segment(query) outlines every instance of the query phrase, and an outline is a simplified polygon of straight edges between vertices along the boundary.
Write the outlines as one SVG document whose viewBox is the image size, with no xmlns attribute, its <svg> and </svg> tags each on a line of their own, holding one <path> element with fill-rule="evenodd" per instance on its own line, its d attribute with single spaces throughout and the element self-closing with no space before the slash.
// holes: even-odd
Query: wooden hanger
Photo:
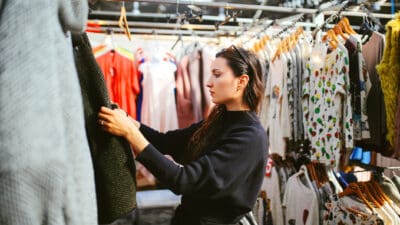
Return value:
<svg viewBox="0 0 400 225">
<path fill-rule="evenodd" d="M 324 42 L 329 41 L 330 46 L 334 49 L 336 49 L 339 43 L 339 41 L 336 36 L 335 32 L 331 29 L 330 30 L 329 29 L 323 37 L 322 40 Z"/>
<path fill-rule="evenodd" d="M 283 48 L 282 44 L 283 46 L 282 42 L 280 42 L 277 47 L 277 49 L 272 59 L 272 63 L 273 62 L 278 58 L 280 57 L 280 56 L 283 52 Z"/>
<path fill-rule="evenodd" d="M 370 181 L 369 183 L 371 188 L 372 189 L 376 191 L 380 196 L 382 200 L 388 202 L 388 203 L 392 203 L 393 202 L 386 194 L 378 183 L 379 182 L 374 181 Z"/>
<path fill-rule="evenodd" d="M 333 29 L 333 31 L 334 31 L 336 35 L 340 35 L 343 39 L 347 40 L 349 37 L 349 35 L 345 33 L 344 34 L 341 28 L 338 24 L 336 24 Z"/>
<path fill-rule="evenodd" d="M 347 17 L 343 17 L 339 23 L 340 24 L 342 25 L 342 28 L 344 28 L 344 31 L 349 34 L 353 34 L 353 35 L 357 34 L 353 29 L 351 26 L 351 25 Z"/>
<path fill-rule="evenodd" d="M 124 4 L 124 2 L 122 2 L 122 5 L 120 14 L 119 23 L 118 23 L 120 28 L 123 30 L 124 30 L 124 32 L 127 36 L 130 41 L 131 39 L 131 35 L 129 29 L 129 27 L 126 15 L 126 10 Z"/>
<path fill-rule="evenodd" d="M 371 210 L 373 210 L 373 207 L 368 201 L 365 197 L 356 183 L 350 183 L 345 189 L 344 191 L 339 193 L 339 197 L 347 196 L 351 195 L 355 195 L 362 200 L 365 205 Z"/>
<path fill-rule="evenodd" d="M 382 200 L 375 195 L 371 193 L 369 189 L 367 184 L 364 182 L 360 182 L 356 183 L 362 192 L 363 193 L 364 193 L 368 200 L 371 202 L 378 208 L 382 207 L 384 203 Z"/>
<path fill-rule="evenodd" d="M 312 180 L 315 181 L 318 187 L 321 187 L 321 185 L 318 178 L 317 174 L 315 170 L 314 163 L 310 163 L 306 165 L 308 172 Z"/>
</svg>

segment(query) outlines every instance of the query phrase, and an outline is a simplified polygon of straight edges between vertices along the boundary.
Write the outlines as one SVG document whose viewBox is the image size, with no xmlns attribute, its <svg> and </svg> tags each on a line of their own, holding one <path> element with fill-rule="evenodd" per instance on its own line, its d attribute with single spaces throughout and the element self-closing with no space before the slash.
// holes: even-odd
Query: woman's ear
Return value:
<svg viewBox="0 0 400 225">
<path fill-rule="evenodd" d="M 250 78 L 249 77 L 247 74 L 242 74 L 239 78 L 239 85 L 244 88 L 246 87 L 248 83 Z"/>
</svg>

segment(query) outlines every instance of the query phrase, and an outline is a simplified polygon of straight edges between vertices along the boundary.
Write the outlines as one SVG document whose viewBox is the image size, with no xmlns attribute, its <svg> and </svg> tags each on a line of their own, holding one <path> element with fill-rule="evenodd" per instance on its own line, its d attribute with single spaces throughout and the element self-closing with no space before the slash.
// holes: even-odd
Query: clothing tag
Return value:
<svg viewBox="0 0 400 225">
<path fill-rule="evenodd" d="M 272 172 L 273 162 L 274 161 L 270 158 L 269 157 L 266 165 L 266 169 L 265 176 L 270 177 Z"/>
</svg>

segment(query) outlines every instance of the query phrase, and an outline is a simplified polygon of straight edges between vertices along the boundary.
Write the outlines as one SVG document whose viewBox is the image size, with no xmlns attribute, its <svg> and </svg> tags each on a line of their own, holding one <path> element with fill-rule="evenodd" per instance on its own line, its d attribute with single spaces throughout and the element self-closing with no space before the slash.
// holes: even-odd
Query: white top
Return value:
<svg viewBox="0 0 400 225">
<path fill-rule="evenodd" d="M 276 167 L 272 166 L 272 161 L 273 160 L 269 159 L 267 165 L 267 170 L 270 170 L 270 174 L 269 176 L 265 176 L 263 182 L 261 189 L 262 190 L 263 190 L 267 193 L 267 197 L 270 201 L 270 206 L 273 223 L 275 225 L 283 225 L 284 223 L 283 217 L 282 204 L 280 196 L 279 177 L 279 176 L 276 170 Z"/>
<path fill-rule="evenodd" d="M 300 179 L 299 174 L 295 174 L 289 178 L 287 186 L 283 200 L 283 204 L 285 208 L 285 216 L 286 214 L 285 223 L 287 225 L 294 224 L 315 225 L 319 225 L 319 206 L 318 199 L 315 192 L 310 188 L 304 185 Z"/>
<path fill-rule="evenodd" d="M 175 77 L 176 65 L 163 59 L 152 59 L 140 65 L 139 69 L 143 74 L 143 79 L 142 83 L 143 87 L 143 98 L 141 112 L 141 122 L 161 132 L 164 132 L 170 130 L 178 129 L 178 122 L 174 92 L 175 86 Z"/>
<path fill-rule="evenodd" d="M 291 133 L 289 114 L 289 110 L 287 90 L 287 61 L 284 55 L 281 55 L 281 57 L 270 63 L 270 68 L 267 80 L 267 84 L 265 92 L 266 96 L 265 106 L 268 112 L 267 113 L 268 118 L 264 125 L 265 129 L 269 131 L 269 135 L 270 153 L 276 153 L 285 158 L 285 143 L 284 139 L 289 137 Z"/>
</svg>

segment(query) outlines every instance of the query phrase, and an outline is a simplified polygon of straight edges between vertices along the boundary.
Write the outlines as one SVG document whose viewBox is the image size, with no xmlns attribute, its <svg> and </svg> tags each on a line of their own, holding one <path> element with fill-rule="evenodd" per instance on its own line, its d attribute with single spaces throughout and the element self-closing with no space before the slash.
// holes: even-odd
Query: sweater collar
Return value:
<svg viewBox="0 0 400 225">
<path fill-rule="evenodd" d="M 254 111 L 248 111 L 245 110 L 241 111 L 226 111 L 226 118 L 229 120 L 235 121 L 240 120 L 257 120 L 258 117 Z"/>
</svg>

